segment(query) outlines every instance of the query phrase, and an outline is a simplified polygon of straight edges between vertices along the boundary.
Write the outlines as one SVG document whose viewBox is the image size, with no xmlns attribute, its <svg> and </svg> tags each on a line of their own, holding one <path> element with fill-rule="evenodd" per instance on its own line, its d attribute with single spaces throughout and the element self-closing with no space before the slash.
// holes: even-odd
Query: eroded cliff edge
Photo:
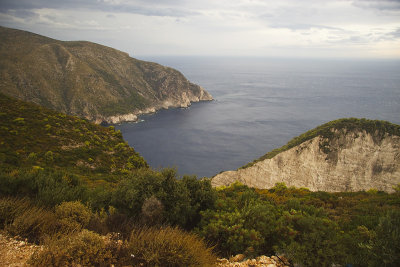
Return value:
<svg viewBox="0 0 400 267">
<path fill-rule="evenodd" d="M 77 115 L 98 123 L 105 121 L 111 123 L 136 120 L 138 115 L 172 107 L 187 107 L 193 102 L 212 100 L 212 96 L 203 88 L 190 82 L 177 70 L 154 63 L 138 60 L 131 57 L 126 53 L 112 48 L 89 42 L 81 41 L 74 41 L 68 42 L 56 40 L 28 32 L 0 27 L 0 92 L 18 99 L 31 102 L 71 115 Z"/>
<path fill-rule="evenodd" d="M 393 186 L 400 184 L 400 126 L 388 122 L 352 119 L 343 119 L 323 125 L 304 134 L 289 142 L 286 148 L 278 150 L 236 171 L 226 171 L 215 176 L 212 180 L 212 186 L 228 185 L 237 181 L 252 187 L 261 188 L 271 188 L 278 182 L 284 182 L 287 186 L 306 187 L 313 191 L 326 191 L 331 192 L 368 190 L 372 188 L 389 192 L 393 192 Z M 292 146 L 296 142 L 300 144 Z"/>
</svg>

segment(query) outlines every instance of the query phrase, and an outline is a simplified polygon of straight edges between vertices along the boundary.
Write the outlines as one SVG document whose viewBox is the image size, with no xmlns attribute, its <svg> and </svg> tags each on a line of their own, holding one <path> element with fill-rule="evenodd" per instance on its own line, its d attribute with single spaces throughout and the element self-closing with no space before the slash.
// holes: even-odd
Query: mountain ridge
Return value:
<svg viewBox="0 0 400 267">
<path fill-rule="evenodd" d="M 136 120 L 138 115 L 145 113 L 152 113 L 160 109 L 174 107 L 187 107 L 193 102 L 208 100 L 212 100 L 212 96 L 203 88 L 187 80 L 179 71 L 155 63 L 138 60 L 130 57 L 127 53 L 105 46 L 85 41 L 61 41 L 24 31 L 0 27 L 0 77 L 2 81 L 0 85 L 0 92 L 19 99 L 35 103 L 67 114 L 80 116 L 98 123 L 104 122 L 113 123 Z"/>
</svg>

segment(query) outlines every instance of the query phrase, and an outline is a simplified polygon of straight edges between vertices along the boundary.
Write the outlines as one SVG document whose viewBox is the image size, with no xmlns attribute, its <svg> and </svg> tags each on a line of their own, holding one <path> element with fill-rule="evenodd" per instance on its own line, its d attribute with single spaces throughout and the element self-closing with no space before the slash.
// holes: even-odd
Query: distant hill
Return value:
<svg viewBox="0 0 400 267">
<path fill-rule="evenodd" d="M 106 46 L 84 41 L 60 41 L 24 31 L 0 27 L 0 92 L 13 97 L 38 104 L 67 114 L 80 116 L 99 123 L 103 121 L 116 123 L 122 121 L 135 120 L 137 115 L 155 111 L 162 108 L 175 107 L 187 107 L 192 102 L 204 100 L 212 100 L 211 95 L 201 87 L 190 82 L 178 71 L 155 63 L 147 62 L 131 58 L 128 54 Z"/>
<path fill-rule="evenodd" d="M 367 190 L 373 188 L 380 190 L 392 192 L 394 186 L 400 183 L 400 126 L 384 121 L 349 118 L 333 121 L 320 126 L 301 135 L 288 142 L 285 146 L 270 152 L 258 159 L 235 171 L 229 171 L 216 175 L 212 180 L 213 186 L 228 185 L 236 181 L 240 182 L 252 187 L 261 188 L 269 188 L 280 182 L 284 182 L 287 186 L 306 187 L 313 191 L 322 191 L 335 192 Z"/>
<path fill-rule="evenodd" d="M 122 135 L 119 131 L 115 131 L 113 127 L 104 127 L 75 116 L 70 116 L 30 103 L 14 99 L 0 93 L 0 172 L 7 172 L 17 169 L 38 169 L 49 168 L 63 170 L 83 176 L 89 176 L 93 179 L 112 179 L 112 174 L 122 174 L 140 168 L 148 168 L 147 164 L 143 158 L 123 140 Z"/>
</svg>

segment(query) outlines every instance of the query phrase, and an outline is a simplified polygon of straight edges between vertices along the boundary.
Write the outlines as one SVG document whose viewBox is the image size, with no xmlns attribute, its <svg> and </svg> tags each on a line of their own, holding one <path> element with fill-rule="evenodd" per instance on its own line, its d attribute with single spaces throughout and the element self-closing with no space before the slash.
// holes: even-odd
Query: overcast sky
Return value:
<svg viewBox="0 0 400 267">
<path fill-rule="evenodd" d="M 0 25 L 30 31 L 61 40 L 88 40 L 116 48 L 127 52 L 132 56 L 182 55 L 259 56 L 292 57 L 314 57 L 400 58 L 400 0 L 268 0 L 42 0 L 0 0 Z"/>
</svg>

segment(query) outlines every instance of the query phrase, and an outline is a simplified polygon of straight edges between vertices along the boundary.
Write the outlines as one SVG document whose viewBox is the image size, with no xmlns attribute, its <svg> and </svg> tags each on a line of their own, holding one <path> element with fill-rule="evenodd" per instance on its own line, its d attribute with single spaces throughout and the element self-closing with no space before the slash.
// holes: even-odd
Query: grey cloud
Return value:
<svg viewBox="0 0 400 267">
<path fill-rule="evenodd" d="M 27 19 L 30 18 L 38 17 L 38 15 L 36 13 L 29 10 L 21 9 L 17 9 L 19 10 L 14 10 L 12 13 L 13 16 L 15 17 Z"/>
<path fill-rule="evenodd" d="M 355 6 L 361 8 L 368 8 L 377 9 L 383 11 L 400 11 L 400 0 L 355 0 L 351 3 Z"/>
<path fill-rule="evenodd" d="M 400 28 L 398 28 L 398 29 L 394 31 L 391 33 L 389 34 L 391 35 L 395 38 L 400 38 Z"/>
<path fill-rule="evenodd" d="M 269 25 L 269 27 L 274 28 L 284 28 L 289 29 L 294 31 L 301 30 L 320 29 L 324 29 L 340 31 L 344 31 L 343 29 L 335 27 L 326 26 L 322 25 L 308 24 L 297 24 L 293 23 L 295 24 L 273 24 Z"/>
<path fill-rule="evenodd" d="M 142 0 L 125 2 L 101 0 L 34 0 L 36 1 L 28 0 L 2 0 L 0 7 L 0 12 L 5 13 L 9 12 L 11 10 L 28 10 L 45 8 L 62 9 L 77 9 L 75 8 L 83 9 L 98 10 L 106 12 L 128 13 L 137 14 L 148 16 L 159 16 L 182 17 L 196 15 L 200 14 L 198 12 L 180 7 L 176 7 L 182 1 L 178 0 L 159 1 L 161 0 L 142 1 Z"/>
<path fill-rule="evenodd" d="M 351 44 L 365 44 L 375 42 L 386 41 L 390 41 L 398 39 L 400 39 L 400 28 L 397 28 L 397 29 L 391 32 L 372 32 L 368 34 L 361 35 L 353 35 L 346 38 L 337 39 L 333 38 L 329 41 L 330 43 Z"/>
<path fill-rule="evenodd" d="M 397 29 L 393 31 L 383 35 L 378 39 L 380 40 L 393 40 L 400 39 L 400 28 L 397 28 Z"/>
<path fill-rule="evenodd" d="M 332 39 L 328 41 L 329 43 L 336 44 L 365 44 L 370 42 L 370 40 L 367 36 L 359 35 L 354 35 L 349 37 L 340 39 Z"/>
</svg>

